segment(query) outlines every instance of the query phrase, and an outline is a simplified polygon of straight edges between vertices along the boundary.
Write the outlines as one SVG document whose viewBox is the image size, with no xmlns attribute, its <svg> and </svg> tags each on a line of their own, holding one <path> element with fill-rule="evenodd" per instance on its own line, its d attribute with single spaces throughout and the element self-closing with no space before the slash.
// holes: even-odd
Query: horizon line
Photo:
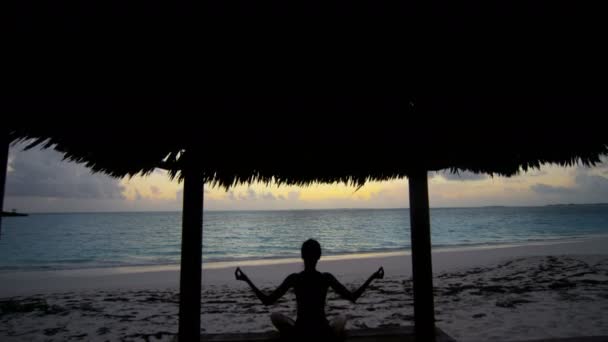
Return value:
<svg viewBox="0 0 608 342">
<path fill-rule="evenodd" d="M 368 207 L 354 208 L 345 207 L 341 208 L 302 208 L 280 209 L 204 209 L 203 212 L 264 212 L 287 211 L 310 211 L 355 210 L 400 210 L 411 209 L 408 207 L 396 207 L 378 208 Z M 544 207 L 569 206 L 608 205 L 606 202 L 596 202 L 594 203 L 565 203 L 534 205 L 496 205 L 474 206 L 446 206 L 430 207 L 430 209 L 473 209 L 496 208 L 537 208 Z M 18 213 L 35 214 L 74 214 L 123 213 L 181 213 L 183 210 L 126 210 L 122 211 L 49 211 L 48 212 L 40 211 L 25 212 L 17 211 Z"/>
</svg>

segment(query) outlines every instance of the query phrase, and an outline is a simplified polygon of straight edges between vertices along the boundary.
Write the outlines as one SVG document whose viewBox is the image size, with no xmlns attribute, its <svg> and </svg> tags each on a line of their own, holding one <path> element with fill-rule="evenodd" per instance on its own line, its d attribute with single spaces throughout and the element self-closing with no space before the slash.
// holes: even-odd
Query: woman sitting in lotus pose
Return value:
<svg viewBox="0 0 608 342">
<path fill-rule="evenodd" d="M 310 239 L 303 243 L 301 253 L 304 264 L 304 272 L 290 274 L 277 289 L 268 296 L 259 290 L 243 272 L 238 267 L 235 272 L 236 279 L 247 282 L 256 295 L 264 305 L 270 305 L 274 303 L 286 293 L 291 288 L 295 289 L 297 305 L 297 320 L 295 321 L 279 313 L 272 313 L 271 318 L 272 322 L 279 331 L 282 337 L 287 337 L 291 339 L 298 339 L 309 340 L 313 338 L 342 338 L 346 321 L 345 317 L 340 315 L 329 323 L 325 315 L 325 306 L 327 291 L 330 287 L 343 298 L 349 300 L 354 303 L 362 294 L 371 282 L 375 279 L 383 279 L 384 271 L 382 267 L 372 274 L 362 286 L 356 291 L 352 292 L 347 289 L 330 273 L 322 273 L 316 270 L 316 265 L 321 256 L 321 246 L 316 240 Z"/>
</svg>

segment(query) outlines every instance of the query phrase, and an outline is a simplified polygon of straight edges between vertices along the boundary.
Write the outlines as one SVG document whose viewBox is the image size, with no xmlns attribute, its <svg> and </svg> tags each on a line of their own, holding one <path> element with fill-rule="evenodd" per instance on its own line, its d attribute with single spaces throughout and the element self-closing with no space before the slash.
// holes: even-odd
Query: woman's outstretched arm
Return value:
<svg viewBox="0 0 608 342">
<path fill-rule="evenodd" d="M 237 267 L 235 272 L 235 276 L 237 280 L 245 281 L 250 287 L 258 298 L 261 300 L 264 305 L 269 305 L 273 304 L 285 294 L 294 284 L 295 279 L 295 275 L 293 274 L 287 277 L 279 287 L 269 295 L 265 294 L 255 286 L 251 280 Z"/>
<path fill-rule="evenodd" d="M 355 303 L 357 299 L 361 296 L 373 280 L 378 279 L 382 279 L 384 275 L 384 271 L 381 266 L 377 271 L 370 276 L 363 285 L 362 285 L 354 292 L 350 291 L 345 287 L 332 275 L 328 273 L 330 285 L 341 297 Z"/>
</svg>

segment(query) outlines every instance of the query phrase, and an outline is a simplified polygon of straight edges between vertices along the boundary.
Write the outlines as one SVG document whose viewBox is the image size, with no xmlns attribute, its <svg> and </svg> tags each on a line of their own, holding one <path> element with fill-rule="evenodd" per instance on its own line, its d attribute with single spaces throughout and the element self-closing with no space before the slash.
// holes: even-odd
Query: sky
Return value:
<svg viewBox="0 0 608 342">
<path fill-rule="evenodd" d="M 21 212 L 84 212 L 107 211 L 180 211 L 182 202 L 182 183 L 171 181 L 164 171 L 158 169 L 146 177 L 115 179 L 102 174 L 93 174 L 83 165 L 62 161 L 62 155 L 52 150 L 23 150 L 24 145 L 17 145 L 10 148 L 4 209 L 9 210 L 15 209 Z M 429 198 L 431 207 L 524 206 L 570 203 L 608 203 L 608 157 L 601 164 L 591 168 L 582 166 L 564 167 L 549 165 L 509 178 L 468 173 L 452 174 L 441 171 L 429 173 Z M 256 184 L 231 188 L 227 191 L 222 188 L 205 188 L 204 209 L 209 210 L 277 210 L 300 209 L 363 208 L 405 208 L 409 206 L 407 178 L 384 182 L 371 182 L 359 189 L 341 184 L 314 185 L 309 187 L 283 186 Z"/>
</svg>

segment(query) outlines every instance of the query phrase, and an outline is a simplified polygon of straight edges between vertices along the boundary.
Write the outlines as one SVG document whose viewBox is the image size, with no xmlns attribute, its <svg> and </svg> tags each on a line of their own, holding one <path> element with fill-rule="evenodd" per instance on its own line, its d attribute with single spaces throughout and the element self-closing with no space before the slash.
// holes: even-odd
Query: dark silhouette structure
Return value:
<svg viewBox="0 0 608 342">
<path fill-rule="evenodd" d="M 608 102 L 601 86 L 608 77 L 608 53 L 601 43 L 608 28 L 601 3 L 553 0 L 375 1 L 265 1 L 231 0 L 190 1 L 57 0 L 42 3 L 26 0 L 9 2 L 4 9 L 8 19 L 0 22 L 8 38 L 4 44 L 6 72 L 2 77 L 9 90 L 0 96 L 5 142 L 32 139 L 30 146 L 53 147 L 69 160 L 86 164 L 91 170 L 117 177 L 149 173 L 160 167 L 184 181 L 184 207 L 179 340 L 196 340 L 200 333 L 200 293 L 203 184 L 226 187 L 255 181 L 297 185 L 341 182 L 357 186 L 373 180 L 409 178 L 416 334 L 420 340 L 433 341 L 434 323 L 427 172 L 444 169 L 509 176 L 545 163 L 594 165 L 607 152 L 604 126 L 595 122 L 608 111 Z M 6 159 L 2 151 L 0 161 L 5 169 Z"/>
<path fill-rule="evenodd" d="M 344 317 L 339 317 L 330 324 L 325 316 L 325 305 L 327 292 L 330 287 L 343 298 L 354 303 L 363 293 L 374 279 L 383 279 L 384 271 L 382 267 L 368 278 L 366 282 L 354 292 L 349 291 L 331 273 L 322 273 L 316 270 L 317 263 L 321 256 L 321 246 L 316 240 L 310 239 L 302 244 L 301 253 L 305 268 L 303 272 L 290 274 L 276 290 L 269 295 L 263 294 L 244 273 L 238 267 L 235 272 L 236 279 L 247 282 L 256 295 L 264 305 L 271 305 L 283 296 L 290 288 L 295 290 L 297 305 L 297 318 L 295 322 L 289 318 L 276 313 L 271 316 L 272 322 L 286 340 L 298 340 L 307 341 L 317 338 L 325 340 L 340 340 L 343 336 L 343 332 L 346 321 Z"/>
<path fill-rule="evenodd" d="M 7 166 L 8 160 L 9 144 L 10 140 L 6 128 L 0 128 L 0 212 L 3 215 L 0 215 L 0 239 L 2 236 L 2 216 L 4 216 L 3 206 L 4 198 L 4 191 L 6 180 Z"/>
<path fill-rule="evenodd" d="M 21 217 L 28 216 L 28 214 L 22 213 L 18 213 L 14 208 L 11 212 L 7 212 L 3 211 L 0 213 L 0 217 Z"/>
</svg>

